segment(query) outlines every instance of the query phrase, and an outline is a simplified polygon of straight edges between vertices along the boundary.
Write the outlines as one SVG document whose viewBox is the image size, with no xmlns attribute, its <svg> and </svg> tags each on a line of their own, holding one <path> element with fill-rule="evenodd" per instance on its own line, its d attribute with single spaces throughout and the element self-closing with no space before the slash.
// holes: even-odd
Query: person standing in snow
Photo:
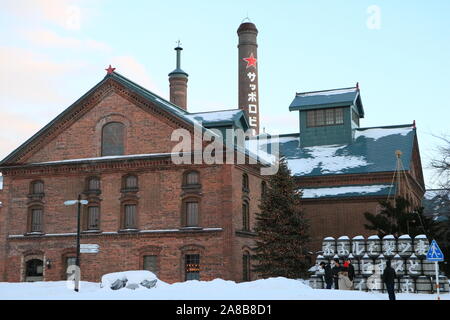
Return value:
<svg viewBox="0 0 450 320">
<path fill-rule="evenodd" d="M 348 276 L 348 278 L 351 280 L 349 281 L 353 281 L 353 280 L 355 276 L 355 271 L 354 267 L 349 259 L 347 259 L 344 264 L 344 268 L 347 268 Z"/>
<path fill-rule="evenodd" d="M 386 262 L 386 266 L 383 273 L 382 278 L 382 279 L 386 286 L 388 292 L 389 298 L 389 300 L 396 300 L 395 295 L 395 288 L 394 290 L 395 285 L 395 281 L 396 275 L 395 271 L 391 266 L 391 262 L 392 261 L 388 260 Z"/>
<path fill-rule="evenodd" d="M 349 279 L 347 271 L 340 271 L 338 274 L 338 286 L 340 290 L 352 290 L 353 286 L 353 282 Z"/>
<path fill-rule="evenodd" d="M 320 265 L 321 267 L 324 271 L 324 277 L 326 285 L 326 289 L 331 289 L 333 282 L 333 277 L 331 267 L 329 263 L 321 262 Z"/>
<path fill-rule="evenodd" d="M 334 283 L 334 289 L 339 289 L 339 278 L 338 274 L 341 270 L 341 267 L 338 259 L 335 259 L 334 262 L 334 266 L 332 269 L 332 275 Z"/>
</svg>

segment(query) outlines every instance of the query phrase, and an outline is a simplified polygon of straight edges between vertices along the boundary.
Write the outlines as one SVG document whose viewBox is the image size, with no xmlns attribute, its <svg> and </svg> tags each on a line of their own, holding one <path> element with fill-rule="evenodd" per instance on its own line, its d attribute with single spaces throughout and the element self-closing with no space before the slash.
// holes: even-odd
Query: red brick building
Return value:
<svg viewBox="0 0 450 320">
<path fill-rule="evenodd" d="M 425 190 L 419 148 L 415 123 L 403 125 L 365 128 L 360 127 L 360 118 L 364 118 L 364 112 L 359 85 L 355 87 L 311 92 L 297 93 L 289 108 L 290 111 L 299 112 L 299 132 L 283 135 L 274 140 L 279 144 L 280 153 L 287 159 L 288 165 L 296 179 L 299 187 L 303 192 L 303 209 L 311 224 L 312 250 L 319 250 L 324 237 L 354 236 L 361 235 L 367 236 L 373 234 L 363 227 L 367 222 L 364 216 L 364 212 L 378 213 L 380 209 L 379 200 L 393 199 L 394 195 L 401 195 L 410 201 L 412 207 L 420 206 Z M 264 144 L 273 143 L 271 139 L 259 145 L 265 148 Z"/>
<path fill-rule="evenodd" d="M 50 123 L 1 162 L 4 185 L 0 198 L 3 204 L 0 217 L 0 281 L 53 280 L 65 279 L 67 266 L 74 263 L 76 238 L 76 206 L 64 206 L 66 200 L 76 199 L 79 194 L 90 202 L 82 210 L 82 244 L 99 244 L 100 250 L 98 254 L 86 253 L 81 254 L 82 280 L 98 281 L 103 274 L 117 271 L 143 269 L 153 270 L 164 281 L 172 282 L 194 279 L 206 280 L 220 278 L 239 281 L 251 279 L 248 255 L 255 239 L 251 230 L 260 199 L 262 179 L 258 165 L 211 164 L 172 164 L 171 151 L 178 141 L 170 141 L 173 130 L 183 128 L 194 135 L 194 124 L 203 119 L 203 128 L 248 128 L 243 110 L 232 110 L 215 113 L 192 114 L 141 87 L 117 73 L 112 72 Z"/>
<path fill-rule="evenodd" d="M 177 47 L 177 68 L 169 74 L 171 103 L 108 68 L 107 76 L 66 110 L 2 161 L 0 167 L 4 181 L 0 196 L 0 281 L 56 280 L 65 279 L 68 265 L 73 264 L 75 255 L 76 210 L 75 206 L 64 206 L 64 202 L 81 196 L 89 202 L 82 210 L 82 244 L 99 244 L 100 253 L 83 253 L 81 257 L 82 280 L 98 281 L 104 273 L 127 270 L 146 269 L 154 271 L 162 280 L 170 282 L 198 279 L 206 280 L 220 278 L 238 281 L 253 279 L 257 276 L 250 272 L 250 254 L 256 235 L 252 232 L 265 178 L 260 173 L 261 164 L 174 164 L 171 160 L 173 149 L 179 143 L 170 139 L 174 130 L 182 129 L 194 136 L 199 135 L 194 128 L 199 126 L 201 134 L 215 128 L 222 133 L 227 129 L 249 129 L 257 135 L 259 128 L 259 114 L 256 29 L 253 23 L 243 23 L 239 28 L 239 109 L 212 112 L 194 113 L 187 112 L 187 90 L 188 74 L 180 68 L 181 47 Z M 402 194 L 414 205 L 419 205 L 425 192 L 415 124 L 370 128 L 361 128 L 359 122 L 364 115 L 359 86 L 354 87 L 296 94 L 289 111 L 299 111 L 299 132 L 280 136 L 276 141 L 303 193 L 303 209 L 311 222 L 312 250 L 318 250 L 324 236 L 366 235 L 364 211 L 377 212 L 379 200 L 385 200 L 389 195 Z M 393 175 L 397 167 L 396 151 L 402 152 L 402 178 L 393 182 Z M 275 142 L 263 134 L 258 136 L 260 147 Z"/>
</svg>

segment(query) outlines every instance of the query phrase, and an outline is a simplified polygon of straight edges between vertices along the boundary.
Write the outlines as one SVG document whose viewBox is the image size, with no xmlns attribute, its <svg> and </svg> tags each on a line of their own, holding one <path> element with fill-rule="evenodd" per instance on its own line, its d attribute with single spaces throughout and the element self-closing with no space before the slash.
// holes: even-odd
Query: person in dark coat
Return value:
<svg viewBox="0 0 450 320">
<path fill-rule="evenodd" d="M 326 289 L 331 289 L 333 282 L 333 277 L 331 267 L 329 263 L 321 262 L 320 265 L 322 269 L 324 269 L 325 274 L 324 275 L 326 285 Z"/>
<path fill-rule="evenodd" d="M 391 261 L 387 259 L 386 263 L 386 267 L 384 270 L 382 277 L 383 282 L 386 284 L 387 292 L 388 290 L 389 300 L 396 300 L 395 295 L 395 281 L 396 275 L 395 271 L 391 266 Z"/>
<path fill-rule="evenodd" d="M 351 281 L 353 281 L 353 280 L 355 276 L 355 271 L 354 267 L 349 259 L 348 258 L 345 262 L 345 263 L 347 267 L 348 276 Z"/>
<path fill-rule="evenodd" d="M 332 269 L 332 275 L 334 283 L 334 287 L 335 289 L 339 289 L 338 281 L 339 279 L 339 272 L 343 271 L 342 270 L 338 259 L 335 259 L 334 262 L 334 266 Z"/>
</svg>

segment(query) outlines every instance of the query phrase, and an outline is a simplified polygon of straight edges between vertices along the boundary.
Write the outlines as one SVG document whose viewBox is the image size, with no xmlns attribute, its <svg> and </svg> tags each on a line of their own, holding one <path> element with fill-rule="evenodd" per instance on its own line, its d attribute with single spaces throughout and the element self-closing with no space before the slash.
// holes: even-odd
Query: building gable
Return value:
<svg viewBox="0 0 450 320">
<path fill-rule="evenodd" d="M 127 138 L 124 154 L 135 154 L 157 152 L 170 152 L 170 133 L 173 129 L 182 128 L 192 131 L 194 121 L 186 117 L 187 112 L 116 73 L 112 73 L 106 77 L 37 133 L 9 155 L 1 163 L 2 165 L 21 164 L 35 162 L 61 160 L 84 157 L 97 157 L 101 155 L 101 133 L 102 125 L 113 121 L 121 122 L 125 125 Z M 159 147 L 154 143 L 158 141 Z"/>
</svg>

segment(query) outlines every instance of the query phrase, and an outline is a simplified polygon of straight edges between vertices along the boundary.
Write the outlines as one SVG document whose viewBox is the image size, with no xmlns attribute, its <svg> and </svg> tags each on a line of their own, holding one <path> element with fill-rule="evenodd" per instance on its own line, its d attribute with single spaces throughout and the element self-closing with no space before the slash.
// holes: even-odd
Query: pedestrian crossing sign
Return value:
<svg viewBox="0 0 450 320">
<path fill-rule="evenodd" d="M 444 256 L 436 241 L 434 240 L 433 240 L 429 248 L 426 258 L 427 261 L 438 261 L 436 262 L 442 261 L 444 260 Z"/>
</svg>

